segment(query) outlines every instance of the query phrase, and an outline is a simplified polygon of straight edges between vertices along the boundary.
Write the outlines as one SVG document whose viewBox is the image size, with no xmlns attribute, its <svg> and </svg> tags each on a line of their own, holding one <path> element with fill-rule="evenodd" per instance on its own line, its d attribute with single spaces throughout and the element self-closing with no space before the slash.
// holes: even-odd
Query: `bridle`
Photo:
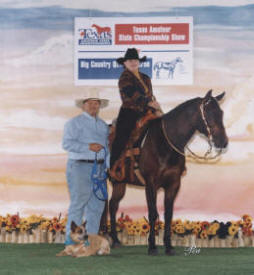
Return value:
<svg viewBox="0 0 254 275">
<path fill-rule="evenodd" d="M 208 141 L 209 147 L 203 157 L 196 154 L 186 145 L 186 147 L 190 154 L 188 155 L 187 155 L 179 149 L 172 143 L 167 134 L 165 128 L 165 124 L 163 120 L 164 119 L 161 119 L 161 123 L 163 134 L 167 142 L 176 152 L 185 157 L 188 158 L 196 159 L 201 160 L 211 160 L 215 159 L 222 153 L 222 149 L 219 150 L 217 154 L 213 156 L 209 156 L 212 152 L 212 147 L 213 149 L 212 142 L 212 137 L 211 130 L 206 119 L 205 114 L 204 107 L 209 104 L 210 100 L 209 100 L 206 102 L 202 101 L 199 108 L 200 108 L 201 116 L 202 119 L 205 125 L 208 135 Z"/>
</svg>

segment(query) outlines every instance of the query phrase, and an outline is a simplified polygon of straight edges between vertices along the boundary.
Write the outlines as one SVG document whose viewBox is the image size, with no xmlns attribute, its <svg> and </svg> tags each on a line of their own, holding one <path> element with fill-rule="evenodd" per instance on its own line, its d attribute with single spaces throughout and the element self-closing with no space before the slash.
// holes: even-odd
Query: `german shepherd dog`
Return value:
<svg viewBox="0 0 254 275">
<path fill-rule="evenodd" d="M 84 257 L 94 255 L 105 255 L 110 254 L 110 245 L 109 241 L 105 238 L 99 235 L 91 234 L 87 234 L 86 227 L 86 222 L 84 222 L 81 226 L 77 226 L 75 222 L 73 221 L 72 220 L 71 227 L 71 235 L 70 233 L 71 238 L 75 243 L 76 244 L 66 246 L 64 250 L 57 254 L 55 255 L 58 256 L 63 256 Z"/>
</svg>

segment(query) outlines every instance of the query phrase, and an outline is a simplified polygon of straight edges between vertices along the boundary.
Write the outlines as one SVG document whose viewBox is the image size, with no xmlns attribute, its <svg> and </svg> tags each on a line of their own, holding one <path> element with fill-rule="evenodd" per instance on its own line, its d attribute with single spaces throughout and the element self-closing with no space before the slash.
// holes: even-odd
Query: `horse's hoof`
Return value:
<svg viewBox="0 0 254 275">
<path fill-rule="evenodd" d="M 158 251 L 156 247 L 155 249 L 148 249 L 148 255 L 154 256 L 158 255 Z"/>
<path fill-rule="evenodd" d="M 117 241 L 119 242 L 113 242 L 111 247 L 114 248 L 118 248 L 122 247 L 122 246 L 121 242 Z"/>
<path fill-rule="evenodd" d="M 175 250 L 171 248 L 172 249 L 166 249 L 165 254 L 169 256 L 173 256 L 177 254 L 176 253 Z"/>
</svg>

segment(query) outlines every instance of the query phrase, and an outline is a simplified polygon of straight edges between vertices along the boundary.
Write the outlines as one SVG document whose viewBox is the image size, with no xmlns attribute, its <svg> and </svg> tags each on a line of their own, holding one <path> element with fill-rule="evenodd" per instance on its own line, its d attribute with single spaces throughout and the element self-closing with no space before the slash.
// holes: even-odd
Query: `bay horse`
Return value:
<svg viewBox="0 0 254 275">
<path fill-rule="evenodd" d="M 228 140 L 223 123 L 223 111 L 220 109 L 219 102 L 224 96 L 225 92 L 215 97 L 212 96 L 212 90 L 209 90 L 204 98 L 194 98 L 183 103 L 161 117 L 151 121 L 140 153 L 139 165 L 140 171 L 143 176 L 146 183 L 145 188 L 150 228 L 148 254 L 153 255 L 158 254 L 155 242 L 155 223 L 158 216 L 156 202 L 158 189 L 163 188 L 165 193 L 164 202 L 164 219 L 165 223 L 164 238 L 165 253 L 168 255 L 174 255 L 174 250 L 171 244 L 171 239 L 170 235 L 174 201 L 179 190 L 181 181 L 181 177 L 185 169 L 185 158 L 184 149 L 187 144 L 195 133 L 197 131 L 204 135 L 213 143 L 216 148 L 222 149 L 227 147 Z M 113 242 L 113 246 L 118 246 L 120 243 L 117 237 L 116 226 L 116 214 L 120 201 L 124 196 L 126 188 L 126 182 L 122 182 L 113 184 L 112 196 L 109 205 L 111 225 L 111 235 Z"/>
</svg>

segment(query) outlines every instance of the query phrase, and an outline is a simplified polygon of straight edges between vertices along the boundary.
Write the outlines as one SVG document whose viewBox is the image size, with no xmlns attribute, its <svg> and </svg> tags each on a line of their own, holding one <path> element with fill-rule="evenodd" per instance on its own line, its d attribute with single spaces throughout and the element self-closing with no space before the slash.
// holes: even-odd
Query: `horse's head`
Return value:
<svg viewBox="0 0 254 275">
<path fill-rule="evenodd" d="M 223 123 L 223 112 L 220 107 L 219 104 L 220 100 L 224 97 L 225 93 L 225 92 L 215 97 L 212 96 L 212 90 L 210 90 L 202 100 L 202 102 L 200 106 L 201 114 L 201 119 L 202 121 L 198 130 L 212 140 L 214 144 L 217 148 L 226 148 L 228 143 L 228 139 Z"/>
</svg>

